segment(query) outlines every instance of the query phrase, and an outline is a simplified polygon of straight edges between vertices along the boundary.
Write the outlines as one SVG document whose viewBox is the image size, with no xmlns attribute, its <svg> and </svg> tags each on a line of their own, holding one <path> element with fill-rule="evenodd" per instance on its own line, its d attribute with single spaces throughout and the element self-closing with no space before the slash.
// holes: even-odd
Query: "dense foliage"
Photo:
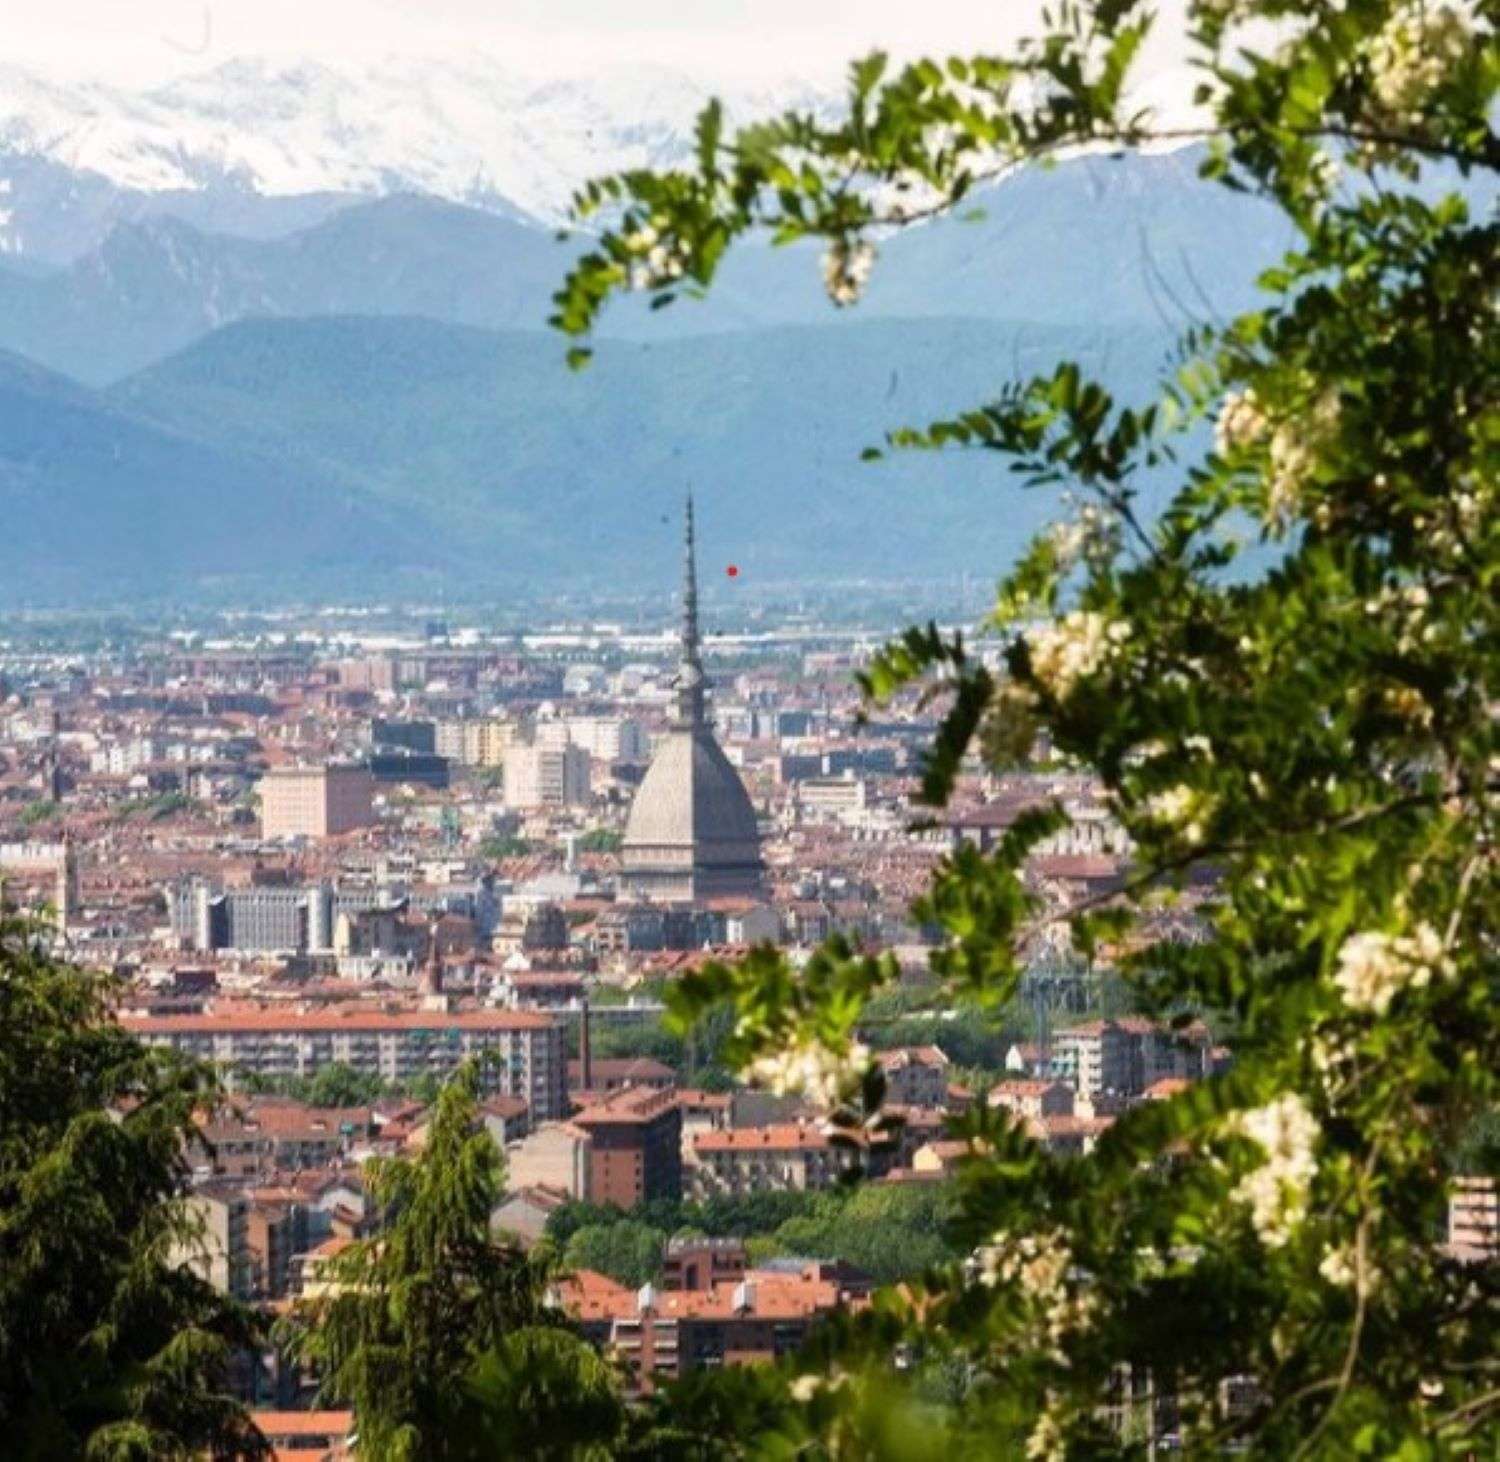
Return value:
<svg viewBox="0 0 1500 1462">
<path fill-rule="evenodd" d="M 562 1245 L 565 1268 L 597 1270 L 633 1287 L 658 1277 L 669 1237 L 746 1238 L 752 1263 L 780 1257 L 843 1260 L 882 1284 L 918 1277 L 926 1268 L 955 1256 L 945 1234 L 954 1206 L 949 1190 L 940 1184 L 890 1185 L 879 1183 L 817 1191 L 766 1192 L 741 1198 L 717 1197 L 701 1202 L 653 1201 L 631 1211 L 579 1202 L 563 1205 L 548 1218 L 548 1237 Z"/>
<path fill-rule="evenodd" d="M 501 1157 L 491 1136 L 478 1122 L 478 1074 L 472 1066 L 464 1068 L 441 1092 L 422 1151 L 415 1157 L 373 1159 L 366 1170 L 372 1204 L 385 1218 L 377 1235 L 346 1247 L 290 1315 L 284 1334 L 292 1353 L 321 1375 L 323 1399 L 356 1410 L 362 1455 L 385 1462 L 403 1459 L 492 1457 L 505 1440 L 550 1433 L 561 1456 L 583 1455 L 619 1430 L 621 1416 L 617 1389 L 598 1357 L 563 1325 L 548 1300 L 546 1256 L 527 1254 L 489 1228 L 501 1190 Z M 521 1397 L 530 1410 L 524 1417 L 512 1414 Z"/>
<path fill-rule="evenodd" d="M 427 1103 L 435 1101 L 442 1087 L 441 1079 L 428 1072 L 410 1078 L 388 1080 L 375 1073 L 357 1070 L 345 1063 L 334 1062 L 319 1068 L 309 1076 L 270 1076 L 251 1071 L 234 1072 L 233 1079 L 236 1089 L 255 1094 L 282 1096 L 320 1108 L 347 1108 L 368 1107 L 383 1099 L 404 1098 Z"/>
<path fill-rule="evenodd" d="M 632 1218 L 622 1216 L 617 1222 L 586 1224 L 575 1230 L 568 1240 L 563 1253 L 563 1264 L 570 1270 L 593 1270 L 631 1287 L 638 1288 L 659 1275 L 668 1235 L 662 1230 Z"/>
<path fill-rule="evenodd" d="M 210 1075 L 143 1047 L 113 1024 L 107 1010 L 108 981 L 58 964 L 33 947 L 33 930 L 12 921 L 0 923 L 0 1408 L 5 1456 L 42 1462 L 71 1457 L 114 1459 L 259 1456 L 264 1445 L 225 1385 L 231 1359 L 252 1337 L 251 1319 L 181 1263 L 199 1251 L 203 1238 L 178 1199 L 186 1176 L 182 1157 L 199 1112 L 217 1096 Z"/>
<path fill-rule="evenodd" d="M 1494 1108 L 1500 1075 L 1496 948 L 1500 541 L 1496 488 L 1499 248 L 1487 209 L 1500 152 L 1492 124 L 1500 65 L 1493 0 L 1189 0 L 1191 44 L 1201 79 L 1191 120 L 1161 123 L 1130 88 L 1154 15 L 1140 0 L 1056 0 L 1035 37 L 1006 53 L 917 62 L 892 75 L 879 55 L 855 64 L 846 115 L 791 114 L 732 133 L 711 105 L 690 166 L 602 179 L 577 200 L 606 229 L 558 294 L 557 325 L 582 338 L 614 293 L 644 290 L 658 303 L 710 285 L 727 247 L 747 236 L 824 240 L 823 279 L 836 306 L 857 303 L 886 232 L 949 210 L 1010 169 L 1070 151 L 1200 142 L 1204 185 L 1248 190 L 1277 207 L 1294 238 L 1253 313 L 1189 328 L 1154 400 L 1127 408 L 1068 362 L 952 420 L 891 433 L 890 447 L 991 452 L 1019 491 L 1058 493 L 1058 521 L 1003 579 L 989 627 L 1006 638 L 1003 674 L 933 628 L 911 630 L 868 667 L 872 697 L 926 679 L 951 706 L 924 770 L 923 799 L 942 803 L 965 756 L 1012 763 L 1043 733 L 1056 754 L 1094 774 L 1135 849 L 1124 893 L 1048 907 L 1024 877 L 1028 852 L 1067 820 L 1058 806 L 1021 819 L 994 854 L 964 850 L 942 865 L 916 913 L 945 936 L 932 965 L 947 999 L 1001 1009 L 1015 994 L 1027 944 L 1050 923 L 1082 951 L 1128 947 L 1118 971 L 1145 1009 L 1221 1011 L 1236 1030 L 1233 1072 L 1125 1116 L 1086 1159 L 1052 1157 L 1000 1113 L 974 1112 L 956 1230 L 970 1251 L 850 1326 L 795 1387 L 802 1416 L 743 1445 L 773 1454 L 804 1438 L 829 1455 L 922 1455 L 913 1446 L 1049 1458 L 1145 1451 L 1169 1431 L 1198 1454 L 1236 1446 L 1263 1456 L 1448 1455 L 1489 1448 L 1500 1420 L 1496 1264 L 1459 1262 L 1439 1246 L 1455 1150 L 1495 1175 L 1493 1147 L 1458 1141 Z M 841 1091 L 856 1122 L 881 1098 L 854 1034 L 865 1002 L 895 979 L 894 967 L 835 943 L 799 973 L 768 952 L 684 979 L 675 1003 L 681 1021 L 728 1001 L 738 1018 L 727 1052 L 772 1085 Z M 1163 938 L 1158 917 L 1203 867 L 1217 874 L 1193 943 Z M 956 1379 L 939 1410 L 890 1370 L 896 1353 Z M 1174 473 L 1178 489 L 1155 518 L 1139 511 L 1138 478 L 1147 469 Z"/>
</svg>

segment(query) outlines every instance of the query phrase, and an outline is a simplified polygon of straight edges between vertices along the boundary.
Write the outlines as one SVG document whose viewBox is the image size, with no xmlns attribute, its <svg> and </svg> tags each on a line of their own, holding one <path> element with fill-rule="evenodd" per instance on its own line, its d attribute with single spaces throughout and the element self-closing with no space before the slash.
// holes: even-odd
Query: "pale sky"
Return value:
<svg viewBox="0 0 1500 1462">
<path fill-rule="evenodd" d="M 405 52 L 458 58 L 479 48 L 528 71 L 578 73 L 613 63 L 655 61 L 718 75 L 774 78 L 819 76 L 877 45 L 901 55 L 979 49 L 1004 43 L 1036 23 L 1041 0 L 219 0 L 206 6 L 189 0 L 0 0 L 3 42 L 0 59 L 37 66 L 59 76 L 94 75 L 125 81 L 149 81 L 248 54 L 325 59 Z M 1164 0 L 1151 72 L 1176 71 L 1179 0 Z"/>
</svg>

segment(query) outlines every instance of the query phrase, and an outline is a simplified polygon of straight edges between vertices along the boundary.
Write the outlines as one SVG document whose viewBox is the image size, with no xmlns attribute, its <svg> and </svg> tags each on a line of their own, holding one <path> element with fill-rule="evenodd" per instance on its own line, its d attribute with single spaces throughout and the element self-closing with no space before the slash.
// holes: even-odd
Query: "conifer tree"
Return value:
<svg viewBox="0 0 1500 1462">
<path fill-rule="evenodd" d="M 34 927 L 0 918 L 0 1419 L 0 1453 L 27 1462 L 73 1458 L 110 1459 L 260 1456 L 265 1447 L 243 1408 L 226 1390 L 229 1363 L 255 1339 L 250 1316 L 216 1292 L 185 1262 L 204 1242 L 183 1204 L 184 1155 L 200 1114 L 220 1096 L 210 1072 L 141 1045 L 115 1025 L 108 1008 L 111 981 L 61 964 L 41 951 Z"/>
</svg>

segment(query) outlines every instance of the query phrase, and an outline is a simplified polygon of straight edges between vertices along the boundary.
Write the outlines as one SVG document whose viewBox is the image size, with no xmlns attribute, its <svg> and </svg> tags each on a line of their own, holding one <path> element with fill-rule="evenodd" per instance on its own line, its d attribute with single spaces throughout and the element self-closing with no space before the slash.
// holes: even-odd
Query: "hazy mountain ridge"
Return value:
<svg viewBox="0 0 1500 1462">
<path fill-rule="evenodd" d="M 0 345 L 97 385 L 107 383 L 182 348 L 209 331 L 242 318 L 353 313 L 415 315 L 486 328 L 541 328 L 578 242 L 559 244 L 551 230 L 428 197 L 397 195 L 347 208 L 279 238 L 250 239 L 208 232 L 166 214 L 118 224 L 100 245 L 61 271 L 40 277 L 0 269 Z M 887 239 L 867 298 L 855 317 L 1031 319 L 1050 323 L 1132 325 L 1232 313 L 1249 301 L 1249 280 L 1281 245 L 1261 204 L 1223 192 L 1207 206 L 1193 176 L 1197 158 L 1187 152 L 1151 157 L 1076 160 L 1049 173 L 1023 175 L 983 195 L 987 216 L 976 222 L 942 221 Z M 838 324 L 822 292 L 814 244 L 776 251 L 752 242 L 730 256 L 709 299 L 650 314 L 641 300 L 621 300 L 606 313 L 601 333 L 653 339 L 793 323 Z"/>
<path fill-rule="evenodd" d="M 542 333 L 477 331 L 420 320 L 243 321 L 115 388 L 109 399 L 136 414 L 238 451 L 256 446 L 318 481 L 363 486 L 395 513 L 422 512 L 445 523 L 484 567 L 465 571 L 468 583 L 515 589 L 535 580 L 629 582 L 670 562 L 669 518 L 688 484 L 701 494 L 710 546 L 762 580 L 991 571 L 1015 552 L 1056 503 L 1021 489 L 993 456 L 909 454 L 873 467 L 858 457 L 886 428 L 965 408 L 991 395 L 1015 370 L 1046 370 L 1061 352 L 1076 356 L 1126 389 L 1151 377 L 1169 338 L 1159 328 L 1100 329 L 989 321 L 882 320 L 746 331 L 657 342 L 609 341 L 581 375 L 563 369 L 559 340 Z"/>
<path fill-rule="evenodd" d="M 1287 242 L 1263 204 L 1197 183 L 1197 153 L 1082 159 L 1016 177 L 981 197 L 983 220 L 934 222 L 881 241 L 879 268 L 858 310 L 834 312 L 822 292 L 816 242 L 774 251 L 753 241 L 730 254 L 708 300 L 651 314 L 642 299 L 619 300 L 605 315 L 593 369 L 572 375 L 544 319 L 574 249 L 545 224 L 578 181 L 614 167 L 677 161 L 707 89 L 689 77 L 646 70 L 537 88 L 484 61 L 435 69 L 230 66 L 144 94 L 49 86 L 0 67 L 0 246 L 0 345 L 99 391 L 0 357 L 0 503 L 15 528 L 0 555 L 10 594 L 105 598 L 118 586 L 188 596 L 226 578 L 278 594 L 289 585 L 389 589 L 403 575 L 447 574 L 453 592 L 522 592 L 533 582 L 632 582 L 672 564 L 670 519 L 688 483 L 704 496 L 706 548 L 731 554 L 749 581 L 997 571 L 1052 509 L 1050 498 L 1021 494 L 993 456 L 912 456 L 869 468 L 857 456 L 887 428 L 967 408 L 1008 380 L 1074 355 L 1127 392 L 1149 386 L 1171 335 L 1187 323 L 1243 309 L 1255 274 Z M 791 90 L 736 101 L 743 116 L 819 97 Z"/>
<path fill-rule="evenodd" d="M 433 551 L 441 537 L 424 516 L 422 533 L 361 490 L 201 436 L 143 420 L 83 387 L 11 355 L 0 354 L 0 510 L 6 529 L 0 537 L 0 595 L 7 603 L 29 598 L 49 603 L 116 600 L 143 592 L 155 595 L 190 594 L 207 582 L 339 575 L 355 564 L 364 575 L 454 560 L 450 550 Z"/>
</svg>

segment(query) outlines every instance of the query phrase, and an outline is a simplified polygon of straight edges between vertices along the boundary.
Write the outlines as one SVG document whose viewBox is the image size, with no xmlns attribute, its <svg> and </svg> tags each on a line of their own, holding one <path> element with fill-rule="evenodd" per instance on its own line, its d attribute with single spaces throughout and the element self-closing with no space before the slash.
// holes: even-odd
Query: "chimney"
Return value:
<svg viewBox="0 0 1500 1462">
<path fill-rule="evenodd" d="M 754 1310 L 755 1300 L 755 1286 L 750 1280 L 743 1280 L 735 1286 L 732 1298 L 732 1309 L 737 1314 L 749 1314 Z"/>
<path fill-rule="evenodd" d="M 591 1018 L 589 1000 L 585 996 L 581 998 L 580 1055 L 580 1086 L 583 1091 L 593 1091 L 591 1049 Z"/>
</svg>

